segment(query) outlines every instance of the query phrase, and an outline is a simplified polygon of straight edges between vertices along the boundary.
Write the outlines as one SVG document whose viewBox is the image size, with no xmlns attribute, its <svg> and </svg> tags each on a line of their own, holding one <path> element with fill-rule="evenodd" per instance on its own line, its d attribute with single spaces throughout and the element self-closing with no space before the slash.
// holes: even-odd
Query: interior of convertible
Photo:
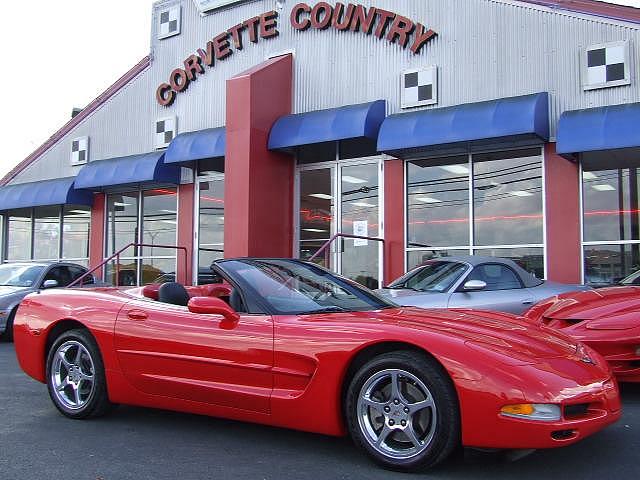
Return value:
<svg viewBox="0 0 640 480">
<path fill-rule="evenodd" d="M 196 297 L 208 297 L 219 298 L 229 305 L 234 311 L 242 313 L 246 311 L 241 297 L 235 289 L 230 285 L 226 283 L 202 285 L 203 286 L 185 286 L 176 282 L 167 282 L 167 283 L 147 285 L 138 290 L 141 295 L 152 300 L 164 303 L 181 306 L 187 306 L 190 299 Z"/>
</svg>

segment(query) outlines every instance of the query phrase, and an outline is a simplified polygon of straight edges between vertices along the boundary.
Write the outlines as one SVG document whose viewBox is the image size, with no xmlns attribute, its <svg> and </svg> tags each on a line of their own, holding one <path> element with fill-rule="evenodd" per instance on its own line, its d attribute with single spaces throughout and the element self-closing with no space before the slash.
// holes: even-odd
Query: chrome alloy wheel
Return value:
<svg viewBox="0 0 640 480">
<path fill-rule="evenodd" d="M 432 442 L 436 428 L 437 414 L 435 403 L 431 393 L 424 383 L 414 375 L 404 370 L 396 369 L 387 369 L 375 373 L 363 385 L 358 396 L 357 411 L 359 426 L 369 444 L 381 454 L 396 459 L 409 459 L 418 455 L 426 449 Z"/>
<path fill-rule="evenodd" d="M 66 408 L 73 410 L 81 409 L 90 399 L 95 388 L 94 376 L 95 372 L 93 361 L 89 352 L 83 344 L 75 340 L 70 340 L 61 344 L 55 352 L 50 372 L 50 379 L 56 399 Z"/>
</svg>

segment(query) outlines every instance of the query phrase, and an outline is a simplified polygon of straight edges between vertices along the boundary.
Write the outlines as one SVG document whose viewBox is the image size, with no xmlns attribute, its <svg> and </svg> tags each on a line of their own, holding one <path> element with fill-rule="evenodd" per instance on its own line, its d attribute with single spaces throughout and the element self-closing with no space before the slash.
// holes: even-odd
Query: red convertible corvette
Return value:
<svg viewBox="0 0 640 480">
<path fill-rule="evenodd" d="M 458 310 L 424 310 L 398 307 L 356 284 L 307 262 L 278 259 L 238 259 L 217 261 L 211 266 L 226 282 L 219 285 L 186 288 L 174 283 L 126 290 L 111 288 L 51 290 L 28 296 L 19 309 L 14 323 L 16 350 L 21 367 L 31 376 L 47 385 L 53 403 L 65 415 L 72 418 L 96 417 L 120 403 L 204 414 L 333 435 L 351 434 L 356 444 L 383 466 L 406 470 L 433 466 L 446 458 L 459 445 L 505 449 L 533 449 L 569 445 L 618 420 L 621 408 L 617 385 L 606 362 L 597 353 L 564 335 L 507 314 Z"/>
<path fill-rule="evenodd" d="M 588 345 L 605 357 L 619 381 L 628 382 L 640 382 L 640 286 L 619 286 L 588 291 L 561 294 L 544 301 L 531 308 L 525 313 L 526 317 L 540 324 L 559 330 Z"/>
</svg>

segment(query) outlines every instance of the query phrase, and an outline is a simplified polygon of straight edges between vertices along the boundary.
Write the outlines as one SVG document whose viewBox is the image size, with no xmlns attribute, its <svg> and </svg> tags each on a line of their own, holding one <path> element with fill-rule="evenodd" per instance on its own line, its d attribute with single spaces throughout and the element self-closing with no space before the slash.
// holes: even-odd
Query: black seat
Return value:
<svg viewBox="0 0 640 480">
<path fill-rule="evenodd" d="M 183 306 L 187 306 L 190 298 L 184 286 L 175 282 L 169 282 L 161 285 L 158 292 L 158 301 L 165 303 Z"/>
</svg>

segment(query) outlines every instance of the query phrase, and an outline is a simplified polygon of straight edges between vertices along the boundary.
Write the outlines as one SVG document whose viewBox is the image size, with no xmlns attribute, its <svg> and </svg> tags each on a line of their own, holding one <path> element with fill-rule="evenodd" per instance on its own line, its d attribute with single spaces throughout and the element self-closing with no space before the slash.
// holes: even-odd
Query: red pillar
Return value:
<svg viewBox="0 0 640 480">
<path fill-rule="evenodd" d="M 291 156 L 267 150 L 268 138 L 272 126 L 279 117 L 292 113 L 292 92 L 293 56 L 285 55 L 270 60 L 227 81 L 226 114 L 225 195 L 228 200 L 225 204 L 225 257 L 255 256 L 260 257 L 291 257 L 293 236 L 293 193 L 294 163 Z"/>
<path fill-rule="evenodd" d="M 185 262 L 185 252 L 181 250 L 177 251 L 177 270 L 176 281 L 190 286 L 193 282 L 192 270 L 194 250 L 194 216 L 195 200 L 194 198 L 195 184 L 187 184 L 179 185 L 177 193 L 178 197 L 178 210 L 179 208 L 177 231 L 177 246 L 187 248 Z"/>
<path fill-rule="evenodd" d="M 94 202 L 91 211 L 89 241 L 89 267 L 92 268 L 100 264 L 104 259 L 104 243 L 105 229 L 106 207 L 106 195 L 102 193 L 96 193 L 94 196 Z M 96 278 L 102 278 L 102 268 L 93 273 Z"/>
<path fill-rule="evenodd" d="M 384 161 L 384 218 L 385 249 L 384 256 L 384 286 L 403 274 L 405 267 L 405 239 L 404 216 L 405 205 L 404 182 L 404 161 L 397 159 Z"/>
<path fill-rule="evenodd" d="M 581 277 L 581 265 L 580 206 L 579 202 L 580 182 L 578 165 L 557 155 L 555 142 L 545 145 L 544 165 L 545 169 L 546 214 L 547 273 L 547 279 L 555 281 L 569 283 L 580 283 Z"/>
</svg>

